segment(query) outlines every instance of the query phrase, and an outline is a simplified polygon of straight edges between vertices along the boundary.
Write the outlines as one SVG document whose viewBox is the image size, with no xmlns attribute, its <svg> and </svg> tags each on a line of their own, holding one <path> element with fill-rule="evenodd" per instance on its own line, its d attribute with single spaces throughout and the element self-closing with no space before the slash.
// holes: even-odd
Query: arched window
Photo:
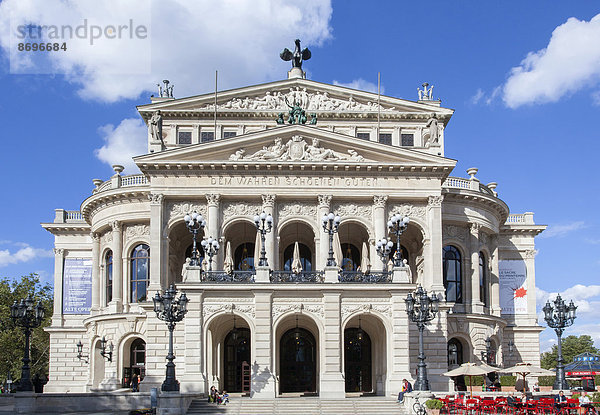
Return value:
<svg viewBox="0 0 600 415">
<path fill-rule="evenodd" d="M 443 248 L 443 280 L 446 291 L 446 301 L 451 302 L 462 303 L 462 281 L 461 258 L 460 253 L 456 247 L 450 245 Z"/>
<path fill-rule="evenodd" d="M 359 250 L 352 244 L 345 243 L 341 245 L 343 256 L 342 264 L 341 266 L 344 271 L 356 271 L 358 266 L 360 266 L 361 256 Z"/>
<path fill-rule="evenodd" d="M 463 348 L 461 342 L 455 338 L 453 338 L 448 341 L 447 347 L 448 355 L 448 368 L 450 369 L 459 366 L 463 363 Z"/>
<path fill-rule="evenodd" d="M 245 242 L 237 247 L 235 251 L 234 257 L 235 269 L 243 271 L 255 269 L 254 261 L 254 257 L 255 243 Z"/>
<path fill-rule="evenodd" d="M 486 308 L 489 306 L 488 297 L 488 268 L 486 259 L 483 253 L 481 251 L 479 254 L 479 280 L 480 296 L 480 300 Z"/>
<path fill-rule="evenodd" d="M 299 247 L 300 259 L 303 271 L 312 271 L 312 255 L 310 250 L 305 244 L 299 243 Z M 294 247 L 295 244 L 290 244 L 284 251 L 284 271 L 291 271 L 292 267 Z"/>
<path fill-rule="evenodd" d="M 149 275 L 150 249 L 148 245 L 140 244 L 133 249 L 131 256 L 131 302 L 139 302 L 147 300 L 147 287 L 149 283 Z"/>
<path fill-rule="evenodd" d="M 112 292 L 113 280 L 113 253 L 109 250 L 105 256 L 105 270 L 106 292 L 106 302 L 107 304 L 112 300 L 112 296 L 113 290 Z"/>
</svg>

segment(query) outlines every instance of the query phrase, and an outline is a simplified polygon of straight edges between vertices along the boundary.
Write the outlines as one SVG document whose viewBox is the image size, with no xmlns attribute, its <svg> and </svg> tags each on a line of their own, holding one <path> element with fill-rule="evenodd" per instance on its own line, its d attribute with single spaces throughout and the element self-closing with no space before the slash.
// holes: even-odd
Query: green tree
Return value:
<svg viewBox="0 0 600 415">
<path fill-rule="evenodd" d="M 565 365 L 571 363 L 576 355 L 586 352 L 595 353 L 596 355 L 599 351 L 594 345 L 592 337 L 588 335 L 575 336 L 571 335 L 562 339 L 562 353 Z M 558 352 L 558 345 L 553 345 L 551 350 L 552 351 L 541 353 L 541 366 L 546 369 L 556 368 Z"/>
<path fill-rule="evenodd" d="M 38 275 L 33 273 L 22 277 L 18 280 L 13 280 L 6 278 L 0 278 L 0 351 L 0 382 L 4 383 L 9 370 L 14 381 L 20 378 L 25 339 L 22 328 L 15 326 L 10 317 L 10 307 L 14 302 L 31 295 L 36 304 L 41 301 L 45 310 L 45 317 L 40 327 L 33 330 L 30 341 L 31 376 L 48 374 L 49 338 L 49 334 L 44 331 L 44 327 L 49 327 L 53 308 L 53 296 L 52 287 L 48 284 L 42 284 Z"/>
</svg>

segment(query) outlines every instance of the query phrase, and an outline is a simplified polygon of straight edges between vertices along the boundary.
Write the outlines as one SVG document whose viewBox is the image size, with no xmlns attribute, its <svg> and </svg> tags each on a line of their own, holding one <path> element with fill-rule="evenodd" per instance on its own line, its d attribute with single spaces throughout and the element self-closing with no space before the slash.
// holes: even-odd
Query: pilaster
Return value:
<svg viewBox="0 0 600 415">
<path fill-rule="evenodd" d="M 122 311 L 122 306 L 124 302 L 123 297 L 123 251 L 122 228 L 122 223 L 118 221 L 114 221 L 110 223 L 112 230 L 112 248 L 113 257 L 112 276 L 113 280 L 112 285 L 112 299 L 109 304 L 110 312 L 117 313 Z"/>
<path fill-rule="evenodd" d="M 220 240 L 219 230 L 220 228 L 219 205 L 220 205 L 220 194 L 206 194 L 207 204 L 207 216 L 206 236 L 212 237 L 214 239 Z M 212 260 L 212 270 L 223 269 L 217 265 L 217 261 L 222 262 L 220 260 L 223 255 L 223 249 L 220 249 L 217 256 L 214 256 Z"/>
<path fill-rule="evenodd" d="M 99 262 L 100 241 L 100 237 L 97 233 L 93 232 L 90 235 L 92 242 L 92 292 L 91 313 L 96 314 L 100 307 L 100 293 L 101 279 Z"/>
<path fill-rule="evenodd" d="M 275 399 L 274 360 L 272 346 L 273 342 L 272 319 L 272 292 L 255 292 L 255 307 L 256 313 L 252 355 L 253 362 L 251 368 L 251 397 L 259 399 Z"/>
<path fill-rule="evenodd" d="M 159 193 L 153 193 L 149 195 L 150 205 L 150 240 L 149 244 L 150 248 L 150 283 L 148 287 L 148 292 L 158 291 L 162 288 L 166 288 L 166 283 L 167 273 L 163 271 L 164 266 L 163 239 L 163 214 L 164 208 L 163 203 L 164 195 Z"/>
<path fill-rule="evenodd" d="M 52 326 L 55 327 L 62 326 L 62 316 L 63 282 L 64 264 L 65 250 L 60 248 L 54 248 L 55 259 L 54 270 L 54 296 L 53 307 Z"/>
<path fill-rule="evenodd" d="M 373 198 L 373 223 L 375 239 L 375 243 L 386 236 L 386 224 L 385 211 L 386 203 L 388 199 L 388 195 L 375 195 Z M 377 253 L 375 244 L 371 244 L 370 249 L 370 256 L 373 269 L 378 269 L 385 270 L 387 266 L 383 261 L 380 261 Z M 375 261 L 381 264 L 381 267 L 377 266 L 373 266 Z"/>
<path fill-rule="evenodd" d="M 495 234 L 491 239 L 491 245 L 490 249 L 491 253 L 490 262 L 490 303 L 492 315 L 501 316 L 501 311 L 499 299 L 500 294 L 499 285 L 499 255 L 498 238 Z"/>
<path fill-rule="evenodd" d="M 267 260 L 269 265 L 270 269 L 278 269 L 276 262 L 276 251 L 277 253 L 276 240 L 275 236 L 277 233 L 277 223 L 278 222 L 274 221 L 273 228 L 270 232 L 265 235 L 265 247 Z M 262 208 L 265 213 L 274 217 L 274 207 L 276 198 L 276 194 L 261 194 L 262 200 Z"/>
<path fill-rule="evenodd" d="M 321 225 L 321 218 L 329 213 L 332 199 L 332 195 L 318 195 L 318 215 L 317 220 L 319 224 L 319 240 L 321 241 L 320 245 L 319 254 L 316 259 L 316 269 L 324 269 L 326 265 L 329 249 L 329 235 L 323 229 Z"/>
<path fill-rule="evenodd" d="M 443 246 L 442 237 L 442 215 L 441 208 L 443 200 L 443 195 L 428 196 L 427 216 L 430 233 L 430 245 L 429 249 L 430 255 L 426 257 L 426 264 L 429 262 L 430 266 L 429 271 L 426 265 L 425 274 L 423 280 L 423 285 L 428 291 L 432 290 L 438 292 L 444 292 L 443 277 L 442 250 Z"/>
<path fill-rule="evenodd" d="M 326 399 L 345 397 L 345 383 L 342 373 L 342 352 L 341 347 L 343 343 L 341 333 L 341 293 L 337 292 L 327 292 L 323 294 L 324 308 L 324 335 L 322 341 L 324 344 L 324 355 L 321 359 L 321 363 L 322 371 L 320 379 L 320 388 L 319 392 L 320 396 Z"/>
<path fill-rule="evenodd" d="M 470 223 L 469 242 L 469 247 L 471 260 L 470 277 L 471 299 L 471 311 L 475 313 L 483 313 L 483 302 L 480 296 L 480 286 L 479 257 L 479 234 L 481 227 L 481 225 L 477 223 Z"/>
</svg>

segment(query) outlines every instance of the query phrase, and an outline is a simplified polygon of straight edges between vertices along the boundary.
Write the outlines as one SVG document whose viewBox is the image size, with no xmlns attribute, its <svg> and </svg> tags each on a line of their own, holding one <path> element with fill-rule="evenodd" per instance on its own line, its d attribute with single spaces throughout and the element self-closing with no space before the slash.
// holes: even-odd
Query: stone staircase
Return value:
<svg viewBox="0 0 600 415">
<path fill-rule="evenodd" d="M 398 415 L 408 413 L 403 406 L 388 398 L 380 397 L 369 397 L 338 399 L 322 399 L 314 397 L 279 398 L 271 400 L 253 399 L 245 397 L 240 398 L 234 397 L 226 406 L 207 403 L 204 399 L 197 399 L 192 402 L 187 412 L 188 415 L 204 415 L 213 414 L 242 415 L 268 415 L 272 414 L 303 415 Z"/>
</svg>

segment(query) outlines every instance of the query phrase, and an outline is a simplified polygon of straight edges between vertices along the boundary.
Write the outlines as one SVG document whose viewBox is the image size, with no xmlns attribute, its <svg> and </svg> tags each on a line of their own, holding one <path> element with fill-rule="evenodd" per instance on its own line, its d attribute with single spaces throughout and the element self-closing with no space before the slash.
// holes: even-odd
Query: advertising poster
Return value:
<svg viewBox="0 0 600 415">
<path fill-rule="evenodd" d="M 91 307 L 92 283 L 92 259 L 66 258 L 64 262 L 63 285 L 63 314 L 89 314 Z"/>
<path fill-rule="evenodd" d="M 501 314 L 527 314 L 527 302 L 528 298 L 526 264 L 524 260 L 499 260 L 499 280 L 500 298 Z"/>
</svg>

